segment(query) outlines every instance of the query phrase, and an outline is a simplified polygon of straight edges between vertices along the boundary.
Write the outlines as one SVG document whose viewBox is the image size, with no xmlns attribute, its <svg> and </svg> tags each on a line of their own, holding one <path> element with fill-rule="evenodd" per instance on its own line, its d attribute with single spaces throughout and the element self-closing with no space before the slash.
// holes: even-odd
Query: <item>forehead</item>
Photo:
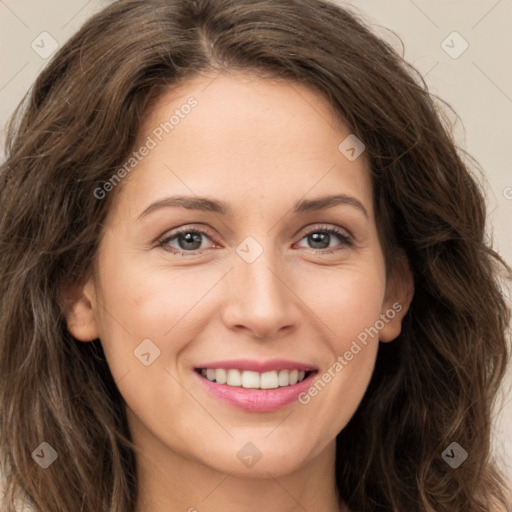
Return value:
<svg viewBox="0 0 512 512">
<path fill-rule="evenodd" d="M 337 193 L 356 195 L 371 213 L 371 181 L 368 162 L 364 153 L 354 160 L 348 158 L 344 148 L 352 139 L 349 128 L 341 121 L 325 98 L 310 88 L 290 82 L 265 79 L 252 75 L 197 76 L 158 98 L 142 123 L 136 148 L 150 147 L 130 173 L 119 199 L 134 217 L 145 203 L 172 194 L 214 196 L 233 204 L 236 211 L 240 213 L 256 200 L 282 205 L 295 203 L 299 198 Z"/>
</svg>

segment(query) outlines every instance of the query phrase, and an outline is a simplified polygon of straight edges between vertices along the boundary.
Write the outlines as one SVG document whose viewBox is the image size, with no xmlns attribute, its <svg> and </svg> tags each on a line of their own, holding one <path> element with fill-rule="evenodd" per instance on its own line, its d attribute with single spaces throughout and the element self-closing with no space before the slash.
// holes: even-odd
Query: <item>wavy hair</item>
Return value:
<svg viewBox="0 0 512 512">
<path fill-rule="evenodd" d="M 392 268 L 397 247 L 406 252 L 414 276 L 415 294 L 400 335 L 393 343 L 380 344 L 375 370 L 362 402 L 346 427 L 337 435 L 336 478 L 339 497 L 355 512 L 491 512 L 496 504 L 506 506 L 506 479 L 492 453 L 492 410 L 510 358 L 508 331 L 510 314 L 499 279 L 511 270 L 490 245 L 485 232 L 486 210 L 483 190 L 452 138 L 447 115 L 420 75 L 391 45 L 375 35 L 359 15 L 326 0 L 118 0 L 91 18 L 52 58 L 11 118 L 6 144 L 6 160 L 0 169 L 0 468 L 5 484 L 2 511 L 13 512 L 15 496 L 23 496 L 39 512 L 133 512 L 137 494 L 136 449 L 129 435 L 123 400 L 112 377 L 99 341 L 81 343 L 68 332 L 58 290 L 68 283 L 81 283 L 93 272 L 103 221 L 117 189 L 99 201 L 94 193 L 125 161 L 134 147 L 142 120 L 162 93 L 203 72 L 241 71 L 303 84 L 323 94 L 334 111 L 364 143 L 371 167 L 376 217 L 388 269 Z M 58 461 L 42 471 L 31 454 L 44 441 L 58 448 Z M 455 440 L 470 456 L 455 470 L 442 459 L 442 453 Z"/>
</svg>

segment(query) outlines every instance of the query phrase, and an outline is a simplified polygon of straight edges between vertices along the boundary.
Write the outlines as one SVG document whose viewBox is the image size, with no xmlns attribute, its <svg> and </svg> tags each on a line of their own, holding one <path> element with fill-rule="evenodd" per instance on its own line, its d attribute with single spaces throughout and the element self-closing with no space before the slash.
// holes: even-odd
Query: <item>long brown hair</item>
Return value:
<svg viewBox="0 0 512 512">
<path fill-rule="evenodd" d="M 13 494 L 25 495 L 39 512 L 132 512 L 137 494 L 135 451 L 127 426 L 123 401 L 110 372 L 99 341 L 79 343 L 67 330 L 59 295 L 60 286 L 86 279 L 93 270 L 103 222 L 116 190 L 99 200 L 94 192 L 118 170 L 133 149 L 142 119 L 160 94 L 200 72 L 246 71 L 310 86 L 330 101 L 333 109 L 365 145 L 371 164 L 376 215 L 389 269 L 397 246 L 405 250 L 414 276 L 415 295 L 398 340 L 380 346 L 374 374 L 359 408 L 337 439 L 336 477 L 339 496 L 353 511 L 491 512 L 493 503 L 506 505 L 505 480 L 491 454 L 492 409 L 510 357 L 507 336 L 510 314 L 498 282 L 500 269 L 509 276 L 511 271 L 489 245 L 485 233 L 486 210 L 480 186 L 456 147 L 438 101 L 430 93 L 422 77 L 388 44 L 375 36 L 355 14 L 324 0 L 121 0 L 92 17 L 54 56 L 12 118 L 6 144 L 7 159 L 0 171 L 0 469 L 5 481 L 4 512 L 13 512 Z M 57 450 L 59 459 L 43 471 L 31 455 L 44 441 Z M 470 455 L 457 469 L 451 468 L 440 455 L 455 441 Z"/>
</svg>

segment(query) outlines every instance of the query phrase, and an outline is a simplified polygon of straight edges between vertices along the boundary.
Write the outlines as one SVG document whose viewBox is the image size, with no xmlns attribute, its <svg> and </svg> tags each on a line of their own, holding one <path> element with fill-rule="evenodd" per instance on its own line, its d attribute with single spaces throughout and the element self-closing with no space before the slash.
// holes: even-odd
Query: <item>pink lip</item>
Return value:
<svg viewBox="0 0 512 512">
<path fill-rule="evenodd" d="M 316 371 L 307 376 L 303 381 L 294 385 L 263 390 L 229 386 L 225 384 L 217 384 L 203 377 L 198 371 L 193 371 L 207 391 L 225 403 L 240 409 L 251 412 L 273 412 L 297 400 L 300 394 L 306 391 L 310 386 L 315 375 Z M 209 368 L 214 369 L 218 368 L 246 370 L 262 372 L 283 369 L 298 369 L 302 371 L 314 370 L 312 366 L 289 361 L 279 360 L 268 361 L 264 363 L 246 360 L 237 360 L 212 363 L 199 366 L 198 368 Z"/>
<path fill-rule="evenodd" d="M 284 369 L 291 370 L 307 371 L 316 370 L 315 366 L 294 361 L 281 359 L 275 359 L 267 361 L 260 361 L 244 359 L 240 359 L 236 360 L 230 360 L 205 363 L 197 366 L 196 368 L 208 369 L 237 369 L 241 371 L 256 371 L 260 373 L 271 371 Z"/>
</svg>

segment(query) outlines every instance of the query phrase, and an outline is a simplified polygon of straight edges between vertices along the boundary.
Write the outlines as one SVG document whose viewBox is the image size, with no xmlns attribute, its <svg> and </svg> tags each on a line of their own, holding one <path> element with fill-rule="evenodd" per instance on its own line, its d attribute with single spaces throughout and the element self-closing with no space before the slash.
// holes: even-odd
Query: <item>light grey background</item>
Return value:
<svg viewBox="0 0 512 512">
<path fill-rule="evenodd" d="M 386 29 L 392 29 L 404 42 L 406 60 L 415 65 L 425 78 L 431 91 L 449 102 L 463 120 L 454 126 L 458 144 L 470 152 L 480 163 L 485 171 L 489 210 L 489 226 L 493 234 L 495 246 L 506 260 L 512 265 L 512 179 L 510 149 L 512 142 L 512 0 L 360 0 L 347 2 L 364 14 L 366 20 L 372 23 L 375 31 L 399 49 L 399 41 Z M 3 144 L 5 122 L 18 102 L 48 61 L 44 54 L 52 51 L 52 44 L 62 45 L 88 17 L 109 3 L 105 0 L 45 0 L 41 1 L 17 0 L 0 0 L 0 139 Z M 509 375 L 495 414 L 495 448 L 512 480 L 512 375 Z M 453 199 L 457 201 L 457 190 Z"/>
</svg>

